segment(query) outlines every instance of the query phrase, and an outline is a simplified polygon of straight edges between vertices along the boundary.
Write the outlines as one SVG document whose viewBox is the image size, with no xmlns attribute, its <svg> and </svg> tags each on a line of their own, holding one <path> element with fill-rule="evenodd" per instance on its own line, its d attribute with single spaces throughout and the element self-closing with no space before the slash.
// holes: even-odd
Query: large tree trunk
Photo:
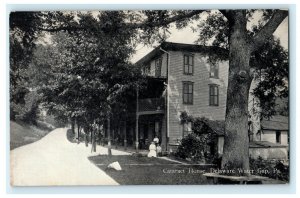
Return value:
<svg viewBox="0 0 300 198">
<path fill-rule="evenodd" d="M 224 151 L 222 159 L 222 168 L 232 171 L 238 172 L 237 169 L 244 169 L 249 170 L 249 151 L 248 128 L 248 97 L 251 80 L 249 63 L 251 52 L 250 43 L 247 42 L 245 11 L 235 11 L 232 16 L 230 27 L 229 50 L 229 74 L 227 95 L 227 99 L 225 123 Z"/>
</svg>

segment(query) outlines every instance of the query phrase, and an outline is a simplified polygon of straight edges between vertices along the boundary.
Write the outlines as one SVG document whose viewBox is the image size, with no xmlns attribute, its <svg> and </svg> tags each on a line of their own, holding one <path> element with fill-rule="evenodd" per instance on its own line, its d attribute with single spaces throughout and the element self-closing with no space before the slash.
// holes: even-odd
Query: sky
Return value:
<svg viewBox="0 0 300 198">
<path fill-rule="evenodd" d="M 170 29 L 171 34 L 169 38 L 165 41 L 179 43 L 194 44 L 198 37 L 197 32 L 193 32 L 190 26 L 187 27 L 181 30 L 177 30 L 173 25 Z M 275 37 L 280 39 L 280 44 L 286 49 L 288 49 L 288 18 L 286 18 L 280 25 L 274 33 Z M 145 46 L 141 44 L 137 46 L 136 51 L 131 60 L 134 64 L 136 62 L 152 50 L 157 46 L 157 44 L 152 47 Z"/>
</svg>

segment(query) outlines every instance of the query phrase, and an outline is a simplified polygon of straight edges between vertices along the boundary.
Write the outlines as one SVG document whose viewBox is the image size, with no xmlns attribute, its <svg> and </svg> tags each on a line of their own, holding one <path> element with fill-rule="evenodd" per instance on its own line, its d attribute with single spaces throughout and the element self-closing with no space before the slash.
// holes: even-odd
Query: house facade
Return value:
<svg viewBox="0 0 300 198">
<path fill-rule="evenodd" d="M 161 112 L 160 121 L 155 122 L 154 126 L 157 130 L 149 129 L 150 127 L 143 127 L 137 133 L 142 134 L 148 129 L 148 141 L 152 136 L 156 135 L 161 139 L 162 149 L 170 151 L 174 150 L 179 144 L 181 139 L 192 130 L 191 123 L 182 124 L 180 118 L 181 112 L 185 111 L 190 115 L 197 117 L 205 117 L 211 120 L 225 120 L 226 97 L 228 77 L 228 61 L 225 59 L 212 60 L 212 57 L 225 57 L 226 52 L 214 47 L 207 47 L 196 45 L 173 43 L 166 42 L 156 48 L 136 63 L 142 65 L 142 69 L 145 76 L 163 80 L 164 88 L 161 94 L 161 98 L 165 101 L 165 106 Z M 139 113 L 140 119 L 146 114 L 156 118 L 158 113 L 143 112 Z M 148 98 L 148 100 L 159 100 L 159 98 Z M 147 126 L 152 126 L 149 122 Z M 147 99 L 141 99 L 146 101 Z"/>
</svg>

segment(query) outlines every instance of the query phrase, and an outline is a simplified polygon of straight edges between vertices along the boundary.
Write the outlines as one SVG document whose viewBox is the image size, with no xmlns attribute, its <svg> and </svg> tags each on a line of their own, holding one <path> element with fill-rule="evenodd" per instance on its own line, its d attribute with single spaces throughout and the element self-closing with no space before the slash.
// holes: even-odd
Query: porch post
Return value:
<svg viewBox="0 0 300 198">
<path fill-rule="evenodd" d="M 136 140 L 135 144 L 136 148 L 136 152 L 138 152 L 139 141 L 138 136 L 139 138 L 138 132 L 138 128 L 139 116 L 138 111 L 139 113 L 139 107 L 138 103 L 139 93 L 138 85 L 137 84 L 136 91 L 136 121 L 135 132 Z"/>
</svg>

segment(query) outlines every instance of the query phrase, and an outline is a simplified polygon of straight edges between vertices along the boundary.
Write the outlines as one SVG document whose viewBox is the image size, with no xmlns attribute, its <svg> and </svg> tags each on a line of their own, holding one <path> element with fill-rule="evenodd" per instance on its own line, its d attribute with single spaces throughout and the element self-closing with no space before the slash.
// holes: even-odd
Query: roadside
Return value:
<svg viewBox="0 0 300 198">
<path fill-rule="evenodd" d="M 49 133 L 49 132 L 53 130 L 55 128 L 51 125 L 43 122 L 38 121 L 37 125 L 30 125 L 26 123 L 22 122 L 20 122 L 10 121 L 10 150 L 35 142 L 39 140 Z"/>
</svg>

